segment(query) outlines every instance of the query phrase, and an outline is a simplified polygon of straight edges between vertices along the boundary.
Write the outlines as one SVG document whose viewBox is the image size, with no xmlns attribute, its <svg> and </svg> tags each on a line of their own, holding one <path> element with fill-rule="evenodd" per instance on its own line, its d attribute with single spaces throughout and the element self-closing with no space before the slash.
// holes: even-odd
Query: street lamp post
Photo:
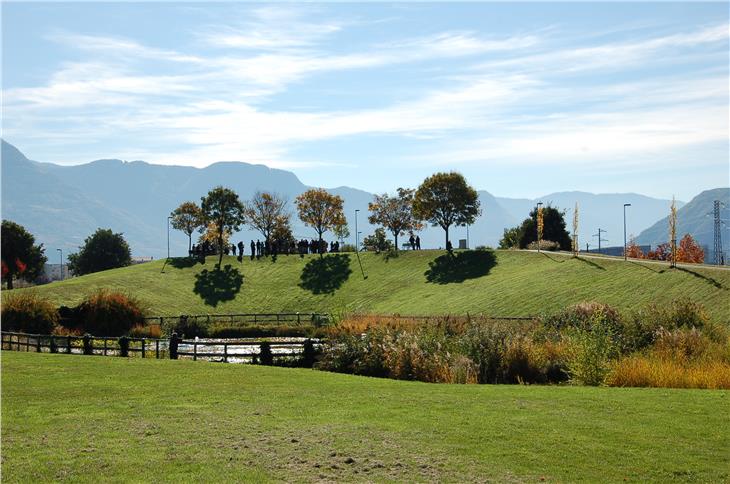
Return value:
<svg viewBox="0 0 730 484">
<path fill-rule="evenodd" d="M 167 259 L 171 258 L 170 257 L 170 222 L 171 216 L 168 216 L 167 219 Z"/>
<path fill-rule="evenodd" d="M 359 252 L 359 242 L 358 221 L 358 214 L 360 210 L 356 208 L 355 213 L 355 231 L 356 245 L 355 243 L 356 252 Z"/>
<path fill-rule="evenodd" d="M 63 256 L 62 249 L 59 248 L 56 250 L 60 252 L 60 279 L 63 280 L 64 280 L 63 261 Z"/>
<path fill-rule="evenodd" d="M 537 241 L 538 253 L 540 253 L 541 245 L 541 226 L 540 228 L 541 220 L 541 208 L 543 204 L 543 202 L 538 202 L 537 204 L 536 219 Z"/>
<path fill-rule="evenodd" d="M 627 259 L 627 247 L 626 226 L 626 207 L 632 206 L 631 205 L 630 203 L 626 203 L 624 204 L 623 205 L 623 209 L 624 241 L 624 256 L 625 262 Z"/>
</svg>

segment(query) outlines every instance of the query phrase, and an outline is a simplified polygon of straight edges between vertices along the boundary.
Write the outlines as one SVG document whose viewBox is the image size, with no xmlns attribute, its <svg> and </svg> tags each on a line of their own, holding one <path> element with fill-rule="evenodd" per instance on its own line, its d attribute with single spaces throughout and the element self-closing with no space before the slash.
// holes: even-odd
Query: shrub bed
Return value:
<svg viewBox="0 0 730 484">
<path fill-rule="evenodd" d="M 624 316 L 610 306 L 596 302 L 581 303 L 545 317 L 533 324 L 520 324 L 469 318 L 445 318 L 428 321 L 399 318 L 358 317 L 344 320 L 329 330 L 329 338 L 317 367 L 324 370 L 380 377 L 448 383 L 570 383 L 582 385 L 647 386 L 671 386 L 701 388 L 726 388 L 730 361 L 730 338 L 725 327 L 710 324 L 702 307 L 690 301 L 678 301 L 666 308 L 651 306 Z"/>
<path fill-rule="evenodd" d="M 15 331 L 36 334 L 52 334 L 58 323 L 58 312 L 55 306 L 49 301 L 33 292 L 24 292 L 20 293 L 12 293 L 3 301 L 1 315 L 3 330 L 10 331 Z"/>
</svg>

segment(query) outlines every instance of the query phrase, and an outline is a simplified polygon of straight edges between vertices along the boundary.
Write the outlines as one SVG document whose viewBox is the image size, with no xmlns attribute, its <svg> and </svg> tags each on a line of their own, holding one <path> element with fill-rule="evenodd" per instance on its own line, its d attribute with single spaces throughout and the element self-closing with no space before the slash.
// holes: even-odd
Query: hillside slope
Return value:
<svg viewBox="0 0 730 484">
<path fill-rule="evenodd" d="M 355 254 L 319 257 L 281 256 L 275 263 L 268 260 L 251 261 L 246 257 L 241 264 L 233 257 L 226 257 L 223 264 L 231 266 L 224 271 L 214 272 L 214 258 L 192 265 L 185 259 L 173 259 L 172 264 L 165 265 L 163 260 L 84 276 L 31 289 L 49 297 L 57 304 L 73 305 L 96 288 L 107 287 L 128 291 L 143 300 L 151 315 L 165 315 L 252 312 L 330 312 L 349 311 L 412 314 L 450 314 L 481 313 L 493 316 L 532 316 L 586 300 L 599 300 L 624 309 L 631 309 L 653 302 L 667 302 L 677 298 L 688 297 L 704 304 L 715 319 L 729 320 L 730 310 L 730 271 L 701 268 L 670 270 L 663 266 L 609 259 L 573 259 L 566 255 L 507 251 L 485 252 L 457 252 L 455 263 L 445 264 L 446 256 L 440 251 L 405 252 L 398 258 L 385 259 L 383 255 L 362 254 L 361 261 L 367 280 L 363 277 Z M 429 263 L 435 263 L 435 269 L 429 269 Z"/>
</svg>

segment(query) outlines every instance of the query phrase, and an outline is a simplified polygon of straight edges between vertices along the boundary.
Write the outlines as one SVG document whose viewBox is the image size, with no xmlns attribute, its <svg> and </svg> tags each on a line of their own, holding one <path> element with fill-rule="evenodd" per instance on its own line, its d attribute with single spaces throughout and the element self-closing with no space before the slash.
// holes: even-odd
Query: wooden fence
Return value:
<svg viewBox="0 0 730 484">
<path fill-rule="evenodd" d="M 273 358 L 290 360 L 309 356 L 307 347 L 312 351 L 321 345 L 321 341 L 302 338 L 242 339 L 208 340 L 187 340 L 179 338 L 175 333 L 170 339 L 119 337 L 69 336 L 44 335 L 1 331 L 0 336 L 0 346 L 2 350 L 111 356 L 152 358 L 161 359 L 165 358 L 176 359 L 183 357 L 195 360 L 204 359 L 211 361 L 224 361 L 255 362 L 269 358 L 269 363 L 273 363 Z"/>
</svg>

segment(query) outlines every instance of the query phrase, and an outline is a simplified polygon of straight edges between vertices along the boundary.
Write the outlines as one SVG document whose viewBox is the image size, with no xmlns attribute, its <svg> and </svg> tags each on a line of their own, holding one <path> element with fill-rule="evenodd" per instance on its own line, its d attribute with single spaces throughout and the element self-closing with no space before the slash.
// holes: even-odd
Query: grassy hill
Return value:
<svg viewBox="0 0 730 484">
<path fill-rule="evenodd" d="M 214 271 L 214 257 L 209 257 L 205 264 L 177 258 L 166 264 L 164 260 L 84 276 L 31 289 L 49 297 L 57 304 L 74 305 L 95 288 L 106 287 L 128 291 L 143 300 L 151 315 L 167 315 L 248 312 L 329 312 L 350 311 L 411 314 L 449 314 L 482 313 L 493 316 L 528 316 L 554 310 L 585 300 L 599 300 L 625 309 L 681 297 L 689 297 L 704 304 L 713 317 L 727 321 L 730 311 L 730 271 L 701 268 L 671 270 L 662 265 L 643 264 L 613 259 L 575 259 L 565 255 L 508 251 L 484 252 L 458 252 L 452 261 L 440 251 L 405 252 L 395 259 L 373 254 L 361 254 L 364 279 L 355 254 L 319 256 L 280 256 L 277 261 L 244 259 L 242 263 L 231 257 L 224 258 L 224 270 Z"/>
<path fill-rule="evenodd" d="M 299 482 L 538 482 L 662 482 L 675 481 L 724 482 L 730 479 L 728 453 L 727 391 L 504 385 L 443 385 L 359 377 L 308 370 L 185 361 L 90 357 L 4 351 L 2 361 L 2 469 L 4 482 L 192 481 Z"/>
</svg>

